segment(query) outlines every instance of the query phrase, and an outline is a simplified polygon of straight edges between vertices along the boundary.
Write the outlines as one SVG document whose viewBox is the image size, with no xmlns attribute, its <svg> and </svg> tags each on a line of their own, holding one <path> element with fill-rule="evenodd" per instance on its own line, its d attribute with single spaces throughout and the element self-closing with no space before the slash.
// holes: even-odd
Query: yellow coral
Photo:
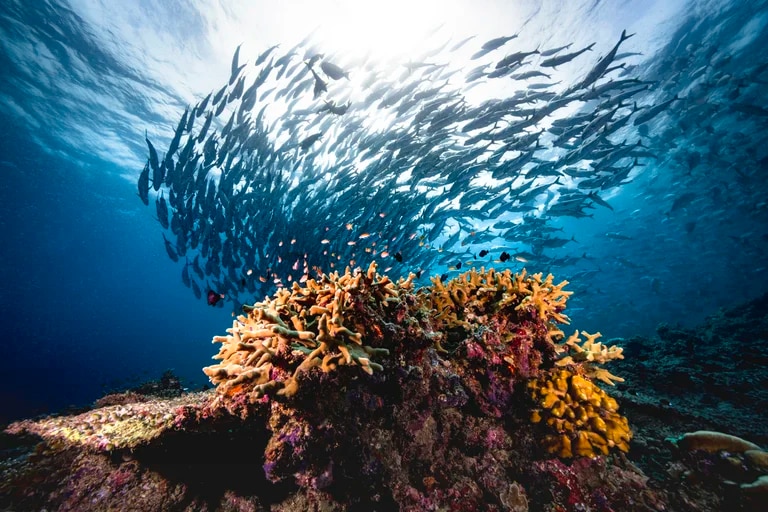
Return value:
<svg viewBox="0 0 768 512">
<path fill-rule="evenodd" d="M 351 305 L 357 300 L 372 297 L 384 305 L 398 298 L 400 291 L 413 289 L 413 275 L 394 284 L 389 278 L 378 275 L 375 262 L 371 264 L 365 273 L 359 267 L 353 272 L 348 269 L 341 275 L 337 272 L 314 279 L 308 279 L 304 288 L 294 281 L 292 289 L 279 290 L 274 297 L 247 308 L 249 314 L 238 316 L 226 336 L 213 337 L 213 343 L 222 343 L 221 351 L 213 358 L 222 362 L 202 369 L 220 393 L 226 395 L 248 392 L 251 400 L 255 400 L 272 391 L 291 397 L 298 389 L 298 378 L 301 373 L 317 366 L 326 373 L 342 365 L 357 365 L 368 374 L 384 369 L 371 358 L 389 354 L 387 349 L 368 346 L 363 343 L 363 335 L 354 324 Z M 277 380 L 273 375 L 273 360 L 279 354 L 285 359 L 289 353 L 300 360 L 287 378 Z"/>
<path fill-rule="evenodd" d="M 527 384 L 535 405 L 530 420 L 535 423 L 543 422 L 550 432 L 544 437 L 543 445 L 546 450 L 563 458 L 583 456 L 607 455 L 611 449 L 618 449 L 625 452 L 629 450 L 629 442 L 632 436 L 626 418 L 618 414 L 618 403 L 587 378 L 562 368 Z"/>
</svg>

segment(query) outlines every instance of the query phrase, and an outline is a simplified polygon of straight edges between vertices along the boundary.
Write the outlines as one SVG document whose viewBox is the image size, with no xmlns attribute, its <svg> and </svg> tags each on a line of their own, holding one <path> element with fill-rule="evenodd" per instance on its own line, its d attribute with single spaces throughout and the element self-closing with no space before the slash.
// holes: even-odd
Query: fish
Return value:
<svg viewBox="0 0 768 512">
<path fill-rule="evenodd" d="M 158 155 L 156 150 L 148 138 L 146 131 L 145 132 L 145 140 L 148 146 L 149 152 L 149 161 L 152 172 L 152 183 L 154 191 L 158 191 L 162 185 L 164 174 L 163 176 L 164 167 L 160 166 Z"/>
<path fill-rule="evenodd" d="M 458 50 L 462 47 L 468 42 L 476 37 L 475 35 L 471 35 L 460 41 L 450 48 L 450 53 L 454 52 Z"/>
<path fill-rule="evenodd" d="M 162 192 L 158 196 L 156 200 L 156 212 L 158 220 L 164 229 L 169 229 L 168 207 Z"/>
<path fill-rule="evenodd" d="M 187 107 L 184 112 L 179 122 L 175 131 L 173 139 L 172 139 L 166 154 L 166 160 L 171 156 L 175 154 L 179 147 L 180 141 L 185 127 L 187 123 L 187 118 L 189 114 L 189 108 Z"/>
<path fill-rule="evenodd" d="M 592 43 L 584 48 L 578 51 L 563 55 L 549 58 L 542 61 L 539 65 L 543 67 L 556 67 L 563 64 L 567 63 L 571 61 L 580 55 L 587 51 L 591 51 L 596 43 Z"/>
<path fill-rule="evenodd" d="M 499 259 L 501 262 L 505 262 L 509 260 L 511 258 L 510 254 L 505 251 L 501 253 Z"/>
<path fill-rule="evenodd" d="M 179 257 L 174 246 L 171 242 L 167 240 L 164 234 L 162 234 L 167 254 L 173 262 L 177 262 L 179 259 Z"/>
<path fill-rule="evenodd" d="M 322 93 L 327 91 L 327 84 L 314 70 L 309 63 L 305 63 L 308 67 L 314 79 L 313 98 L 317 99 Z"/>
<path fill-rule="evenodd" d="M 239 55 L 242 43 L 237 46 L 232 58 L 231 67 L 231 72 L 229 81 L 229 85 L 232 85 L 235 81 L 244 67 L 245 67 L 245 64 L 239 65 Z M 214 99 L 214 104 L 217 103 Z"/>
<path fill-rule="evenodd" d="M 471 56 L 471 60 L 475 60 L 479 58 L 484 56 L 494 50 L 499 48 L 505 44 L 509 41 L 518 37 L 516 34 L 511 36 L 505 36 L 494 38 L 485 42 L 481 47 L 481 49 Z"/>
<path fill-rule="evenodd" d="M 204 275 L 203 271 L 200 266 L 199 260 L 200 256 L 201 255 L 197 254 L 194 259 L 192 263 L 192 268 L 195 273 L 200 279 L 204 279 Z"/>
<path fill-rule="evenodd" d="M 590 192 L 587 196 L 595 202 L 595 203 L 600 205 L 613 211 L 614 209 L 610 204 L 601 198 L 594 192 Z"/>
<path fill-rule="evenodd" d="M 306 151 L 322 137 L 322 132 L 318 132 L 308 136 L 302 140 L 299 144 L 300 150 Z"/>
<path fill-rule="evenodd" d="M 349 73 L 333 63 L 328 61 L 323 60 L 320 65 L 321 70 L 330 78 L 334 80 L 338 80 L 344 78 L 349 79 Z"/>
<path fill-rule="evenodd" d="M 213 105 L 220 105 L 222 99 L 223 99 L 228 86 L 226 83 L 225 85 L 220 88 L 219 91 L 216 92 L 213 97 Z"/>
<path fill-rule="evenodd" d="M 189 262 L 186 262 L 184 266 L 182 268 L 181 279 L 182 277 L 182 282 L 187 288 L 191 287 L 191 282 L 189 272 Z"/>
<path fill-rule="evenodd" d="M 148 159 L 139 177 L 138 182 L 138 195 L 144 204 L 147 205 L 149 204 L 148 200 L 149 186 L 149 170 L 150 164 Z"/>
<path fill-rule="evenodd" d="M 572 42 L 568 44 L 563 46 L 541 51 L 540 56 L 545 57 L 550 56 L 560 52 L 561 51 L 568 49 L 572 46 Z"/>
<path fill-rule="evenodd" d="M 403 257 L 401 253 L 400 252 L 396 252 L 393 256 L 395 260 L 401 263 L 403 262 Z"/>
<path fill-rule="evenodd" d="M 495 64 L 495 69 L 509 68 L 509 67 L 522 62 L 525 58 L 531 55 L 539 53 L 538 49 L 530 52 L 517 52 L 506 56 Z"/>
<path fill-rule="evenodd" d="M 478 254 L 481 259 L 489 254 L 489 251 L 487 250 L 481 250 Z"/>
<path fill-rule="evenodd" d="M 216 306 L 221 300 L 225 298 L 225 294 L 218 293 L 211 289 L 207 291 L 206 297 L 208 305 L 212 306 Z"/>
<path fill-rule="evenodd" d="M 510 36 L 505 36 L 494 38 L 485 42 L 481 47 L 482 50 L 491 51 L 496 49 L 504 45 L 509 41 L 515 39 L 519 35 L 515 34 Z"/>
<path fill-rule="evenodd" d="M 210 100 L 212 96 L 212 93 L 209 93 L 197 106 L 195 109 L 196 115 L 198 117 L 202 115 L 205 111 Z"/>
<path fill-rule="evenodd" d="M 671 104 L 679 99 L 678 95 L 676 93 L 672 98 L 662 103 L 649 108 L 644 112 L 637 115 L 633 122 L 635 126 L 648 122 L 662 112 L 668 109 Z"/>
<path fill-rule="evenodd" d="M 627 35 L 626 30 L 623 30 L 619 40 L 610 52 L 597 62 L 580 84 L 580 87 L 584 87 L 592 84 L 604 74 L 614 59 L 622 42 L 634 36 L 635 34 Z"/>
<path fill-rule="evenodd" d="M 245 77 L 240 77 L 237 81 L 235 85 L 227 97 L 226 103 L 230 103 L 237 100 L 241 99 L 244 91 Z"/>
<path fill-rule="evenodd" d="M 318 112 L 323 112 L 328 111 L 335 115 L 344 115 L 348 110 L 351 105 L 351 101 L 344 105 L 338 105 L 333 101 L 325 101 L 325 105 L 318 110 Z"/>
<path fill-rule="evenodd" d="M 279 47 L 279 45 L 273 45 L 261 53 L 257 58 L 255 62 L 255 66 L 260 66 L 270 55 L 273 51 Z"/>
</svg>

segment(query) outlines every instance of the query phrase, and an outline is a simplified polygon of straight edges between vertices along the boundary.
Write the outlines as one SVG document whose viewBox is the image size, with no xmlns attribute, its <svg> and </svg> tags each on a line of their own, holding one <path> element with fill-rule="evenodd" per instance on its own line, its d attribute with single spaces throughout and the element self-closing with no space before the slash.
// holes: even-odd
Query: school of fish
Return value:
<svg viewBox="0 0 768 512">
<path fill-rule="evenodd" d="M 649 162 L 674 161 L 692 169 L 701 162 L 694 150 L 673 144 L 678 134 L 656 130 L 658 118 L 674 115 L 678 128 L 707 138 L 716 127 L 701 120 L 713 115 L 711 102 L 700 102 L 697 93 L 728 96 L 730 107 L 719 115 L 765 119 L 768 110 L 749 97 L 750 84 L 768 78 L 764 61 L 734 74 L 710 47 L 689 48 L 687 61 L 656 69 L 636 66 L 640 55 L 628 48 L 634 35 L 623 31 L 610 48 L 560 46 L 523 48 L 516 34 L 479 42 L 474 37 L 446 42 L 393 70 L 381 71 L 373 61 L 357 62 L 326 53 L 308 38 L 289 50 L 273 45 L 248 62 L 236 49 L 226 83 L 183 112 L 168 146 L 160 151 L 147 137 L 148 158 L 138 181 L 138 194 L 145 205 L 154 201 L 168 258 L 183 262 L 181 279 L 197 298 L 207 297 L 209 305 L 231 302 L 234 306 L 313 275 L 314 270 L 331 271 L 350 265 L 366 266 L 374 258 L 389 274 L 428 273 L 435 268 L 459 271 L 463 265 L 506 265 L 532 262 L 541 271 L 578 264 L 581 256 L 549 256 L 576 240 L 551 225 L 553 219 L 591 217 L 596 208 L 614 209 L 605 195 L 639 176 Z M 559 67 L 578 61 L 581 73 L 571 81 L 555 80 Z M 698 198 L 695 194 L 675 196 L 670 215 Z M 504 97 L 474 98 L 482 87 L 492 91 L 501 83 Z M 679 49 L 669 47 L 660 53 L 679 60 Z M 604 236 L 619 241 L 630 237 L 616 230 Z M 465 54 L 472 66 L 452 64 Z"/>
</svg>

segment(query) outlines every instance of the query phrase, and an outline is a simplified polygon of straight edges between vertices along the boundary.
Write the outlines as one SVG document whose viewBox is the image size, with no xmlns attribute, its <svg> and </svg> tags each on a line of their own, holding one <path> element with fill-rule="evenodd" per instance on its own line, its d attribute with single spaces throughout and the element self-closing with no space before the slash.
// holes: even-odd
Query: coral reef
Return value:
<svg viewBox="0 0 768 512">
<path fill-rule="evenodd" d="M 213 339 L 221 345 L 216 364 L 204 370 L 218 387 L 208 392 L 185 394 L 177 398 L 127 397 L 83 414 L 16 422 L 0 438 L 0 509 L 78 509 L 251 511 L 346 510 L 460 511 L 697 510 L 684 504 L 697 501 L 682 489 L 656 484 L 626 457 L 631 435 L 626 418 L 619 415 L 617 401 L 597 384 L 627 385 L 601 367 L 604 363 L 619 364 L 624 353 L 616 345 L 597 342 L 600 333 L 565 336 L 558 325 L 568 321 L 563 311 L 569 294 L 548 275 L 472 270 L 446 283 L 434 278 L 431 286 L 416 290 L 410 278 L 394 282 L 378 274 L 375 266 L 320 276 L 247 307 L 226 335 Z M 727 493 L 703 492 L 701 501 L 715 508 L 730 502 L 750 507 L 764 482 L 764 451 L 746 450 L 737 455 L 750 471 L 737 481 L 741 501 L 728 501 Z M 665 482 L 670 482 L 699 457 L 723 457 L 714 453 L 679 450 L 668 462 Z M 653 442 L 645 436 L 638 441 L 645 453 Z"/>
</svg>

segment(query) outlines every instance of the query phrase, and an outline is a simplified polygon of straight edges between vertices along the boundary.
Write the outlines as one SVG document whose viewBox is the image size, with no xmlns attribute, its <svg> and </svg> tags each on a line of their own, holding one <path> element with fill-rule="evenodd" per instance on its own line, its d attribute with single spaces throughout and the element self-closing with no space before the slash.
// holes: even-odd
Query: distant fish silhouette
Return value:
<svg viewBox="0 0 768 512">
<path fill-rule="evenodd" d="M 323 72 L 330 78 L 334 80 L 338 80 L 342 78 L 346 78 L 349 79 L 348 72 L 344 70 L 340 67 L 332 63 L 327 61 L 323 61 L 320 66 Z"/>
</svg>

